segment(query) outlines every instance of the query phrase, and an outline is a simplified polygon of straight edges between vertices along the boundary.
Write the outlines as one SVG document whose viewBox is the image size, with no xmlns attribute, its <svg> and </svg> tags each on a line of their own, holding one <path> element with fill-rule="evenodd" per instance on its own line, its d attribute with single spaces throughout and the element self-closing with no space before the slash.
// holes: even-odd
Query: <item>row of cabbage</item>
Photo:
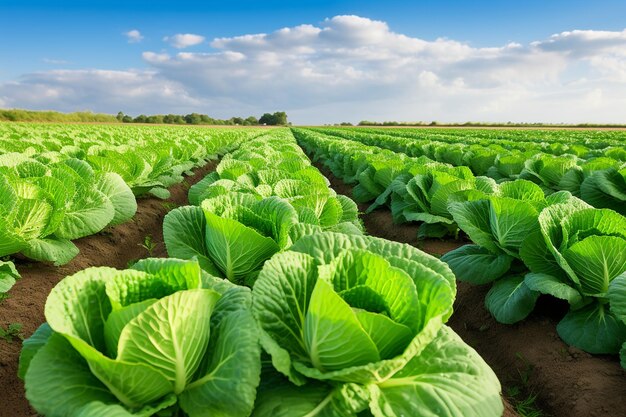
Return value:
<svg viewBox="0 0 626 417">
<path fill-rule="evenodd" d="M 367 140 L 373 137 L 378 137 L 382 140 L 393 142 L 383 146 L 405 147 L 409 153 L 421 155 L 425 152 L 432 152 L 441 145 L 449 145 L 453 148 L 458 145 L 473 146 L 474 149 L 493 147 L 504 153 L 519 151 L 536 153 L 540 152 L 555 155 L 575 155 L 584 159 L 601 156 L 608 152 L 610 157 L 625 156 L 619 149 L 624 147 L 626 140 L 626 134 L 622 131 L 580 131 L 495 129 L 489 130 L 459 129 L 379 129 L 361 128 L 357 129 L 349 128 L 316 128 L 316 130 L 332 135 L 342 136 L 352 140 Z M 423 146 L 431 143 L 435 146 Z"/>
<path fill-rule="evenodd" d="M 448 263 L 458 279 L 476 284 L 493 284 L 485 300 L 486 306 L 498 321 L 509 324 L 527 318 L 541 293 L 568 301 L 570 309 L 556 329 L 564 342 L 592 353 L 622 354 L 622 364 L 626 366 L 626 217 L 612 210 L 595 208 L 566 191 L 547 193 L 534 182 L 519 179 L 498 184 L 491 178 L 474 176 L 467 167 L 456 167 L 410 159 L 400 153 L 395 162 L 388 151 L 366 153 L 368 149 L 349 141 L 341 143 L 314 132 L 296 133 L 302 146 L 346 182 L 356 184 L 355 195 L 375 200 L 368 210 L 384 205 L 390 206 L 395 222 L 421 221 L 420 236 L 442 236 L 463 230 L 474 243 L 449 252 L 441 259 Z"/>
<path fill-rule="evenodd" d="M 337 137 L 406 154 L 413 157 L 425 156 L 432 160 L 458 166 L 468 166 L 474 175 L 491 177 L 499 183 L 516 179 L 526 179 L 539 185 L 547 193 L 559 191 L 568 191 L 597 208 L 609 208 L 626 215 L 626 140 L 622 131 L 614 140 L 589 139 L 582 143 L 550 143 L 518 140 L 512 141 L 503 139 L 485 140 L 455 135 L 455 142 L 439 141 L 426 131 L 418 136 L 408 134 L 404 129 L 386 130 L 384 135 L 374 130 L 319 129 L 317 131 Z M 469 136 L 472 131 L 463 131 Z M 606 134 L 617 132 L 600 132 Z"/>
<path fill-rule="evenodd" d="M 426 129 L 421 128 L 407 129 L 372 128 L 360 130 L 369 133 L 403 137 L 418 140 L 431 140 L 450 143 L 485 144 L 498 144 L 507 148 L 524 150 L 527 145 L 547 153 L 558 155 L 566 153 L 577 153 L 585 152 L 585 148 L 592 150 L 604 149 L 608 147 L 623 146 L 626 139 L 624 132 L 619 130 L 589 130 L 543 129 L 480 129 L 448 128 Z"/>
<path fill-rule="evenodd" d="M 66 264 L 78 254 L 78 249 L 71 241 L 99 232 L 106 227 L 124 223 L 133 217 L 137 208 L 136 197 L 149 193 L 162 198 L 170 197 L 167 187 L 183 180 L 183 174 L 191 174 L 190 170 L 236 147 L 243 140 L 260 134 L 261 130 L 228 130 L 188 129 L 179 131 L 175 129 L 101 126 L 8 124 L 0 124 L 0 236 L 0 257 L 18 254 L 33 260 L 51 262 L 57 265 Z M 16 274 L 7 270 L 11 265 L 5 264 L 6 272 L 0 272 L 0 293 L 5 293 L 15 282 Z"/>
<path fill-rule="evenodd" d="M 499 381 L 480 357 L 444 324 L 450 316 L 456 292 L 454 276 L 444 263 L 410 246 L 362 235 L 354 201 L 334 193 L 296 144 L 288 130 L 278 130 L 246 143 L 223 159 L 215 172 L 190 190 L 190 201 L 197 205 L 175 209 L 165 218 L 164 233 L 169 255 L 181 258 L 139 260 L 131 269 L 91 268 L 64 279 L 52 290 L 45 307 L 47 321 L 23 346 L 19 374 L 25 378 L 26 396 L 35 409 L 46 416 L 115 417 L 144 416 L 238 416 L 281 417 L 328 416 L 387 417 L 417 415 L 495 417 L 503 413 Z"/>
<path fill-rule="evenodd" d="M 36 161 L 48 166 L 75 159 L 86 161 L 96 172 L 108 172 L 118 174 L 137 196 L 148 193 L 164 198 L 168 197 L 167 187 L 182 180 L 181 175 L 207 160 L 214 159 L 220 154 L 236 148 L 242 140 L 262 134 L 260 129 L 211 129 L 192 127 L 132 126 L 97 125 L 40 124 L 5 123 L 0 125 L 0 166 L 12 167 L 25 161 Z"/>
</svg>

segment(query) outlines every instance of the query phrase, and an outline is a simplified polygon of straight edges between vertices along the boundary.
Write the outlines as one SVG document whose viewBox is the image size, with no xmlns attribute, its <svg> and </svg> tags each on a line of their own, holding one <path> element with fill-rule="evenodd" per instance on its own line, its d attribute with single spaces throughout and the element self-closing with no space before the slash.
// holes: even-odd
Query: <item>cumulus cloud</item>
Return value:
<svg viewBox="0 0 626 417">
<path fill-rule="evenodd" d="M 127 38 L 128 43 L 137 43 L 141 42 L 144 38 L 143 34 L 142 36 L 139 30 L 135 29 L 131 30 L 123 33 Z"/>
<path fill-rule="evenodd" d="M 138 114 L 150 111 L 148 103 L 153 103 L 154 108 L 171 108 L 183 111 L 189 106 L 200 105 L 201 101 L 189 95 L 182 85 L 164 79 L 154 71 L 69 70 L 56 70 L 28 74 L 15 81 L 0 85 L 0 97 L 7 106 L 40 109 L 56 109 L 62 111 L 91 110 L 107 112 L 114 112 L 118 109 Z"/>
<path fill-rule="evenodd" d="M 202 111 L 222 117 L 279 110 L 287 111 L 295 123 L 316 123 L 368 119 L 381 120 L 510 121 L 581 122 L 625 122 L 622 109 L 626 107 L 626 32 L 578 30 L 559 33 L 528 44 L 511 43 L 489 47 L 475 47 L 468 43 L 444 38 L 429 40 L 412 37 L 393 31 L 386 22 L 355 16 L 335 16 L 315 25 L 307 24 L 279 29 L 273 32 L 212 39 L 206 51 L 169 53 L 146 51 L 141 56 L 149 69 L 141 71 L 71 71 L 28 74 L 17 80 L 0 86 L 0 99 L 14 106 L 35 106 L 38 100 L 69 108 L 74 104 L 114 113 L 123 102 L 141 112 Z M 200 35 L 179 34 L 164 39 L 177 49 L 205 42 Z"/>
<path fill-rule="evenodd" d="M 194 34 L 178 34 L 168 37 L 164 37 L 163 40 L 168 43 L 175 48 L 181 49 L 200 44 L 204 42 L 205 37 L 200 35 Z"/>
</svg>

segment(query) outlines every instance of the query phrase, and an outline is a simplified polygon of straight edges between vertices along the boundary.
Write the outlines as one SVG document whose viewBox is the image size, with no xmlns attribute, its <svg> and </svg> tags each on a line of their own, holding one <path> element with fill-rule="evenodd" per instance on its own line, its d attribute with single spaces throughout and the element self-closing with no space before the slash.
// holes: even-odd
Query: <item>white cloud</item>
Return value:
<svg viewBox="0 0 626 417">
<path fill-rule="evenodd" d="M 130 113 L 149 113 L 152 108 L 170 108 L 174 111 L 185 111 L 187 107 L 202 104 L 199 100 L 190 96 L 182 86 L 177 83 L 166 80 L 153 71 L 68 70 L 55 70 L 28 74 L 13 82 L 6 83 L 0 86 L 0 96 L 5 102 L 5 106 L 40 109 L 55 109 L 63 111 L 90 110 L 106 112 L 126 111 Z"/>
<path fill-rule="evenodd" d="M 164 37 L 163 40 L 168 43 L 175 48 L 181 49 L 200 44 L 206 40 L 204 36 L 193 34 L 177 34 L 170 37 Z"/>
<path fill-rule="evenodd" d="M 499 46 L 477 48 L 467 43 L 445 38 L 426 40 L 393 32 L 387 23 L 356 16 L 335 16 L 315 25 L 306 24 L 264 33 L 212 39 L 211 51 L 170 53 L 145 51 L 141 56 L 149 69 L 140 71 L 53 71 L 24 75 L 19 79 L 0 86 L 0 98 L 8 105 L 19 107 L 43 107 L 41 103 L 62 109 L 91 108 L 98 111 L 139 113 L 201 111 L 223 118 L 238 114 L 260 114 L 265 111 L 286 110 L 295 123 L 319 123 L 370 119 L 468 121 L 625 122 L 623 110 L 626 106 L 626 32 L 572 30 L 527 44 L 511 43 Z M 200 35 L 179 34 L 165 39 L 174 47 L 181 48 L 205 42 Z"/>
<path fill-rule="evenodd" d="M 128 43 L 137 43 L 141 42 L 144 38 L 143 34 L 142 36 L 139 30 L 135 29 L 123 33 L 127 38 Z"/>
</svg>

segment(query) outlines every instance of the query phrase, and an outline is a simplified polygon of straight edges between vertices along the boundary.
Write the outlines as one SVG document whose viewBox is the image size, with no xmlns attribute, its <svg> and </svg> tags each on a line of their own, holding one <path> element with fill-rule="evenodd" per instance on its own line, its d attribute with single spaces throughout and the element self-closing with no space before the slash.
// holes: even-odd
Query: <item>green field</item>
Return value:
<svg viewBox="0 0 626 417">
<path fill-rule="evenodd" d="M 626 360 L 626 132 L 603 130 L 344 128 L 210 128 L 206 127 L 0 123 L 0 347 L 8 358 L 0 376 L 12 406 L 7 412 L 19 417 L 33 415 L 90 417 L 169 416 L 377 416 L 493 417 L 506 416 L 557 415 L 557 400 L 502 359 L 520 354 L 506 343 L 506 332 L 547 322 L 554 337 L 543 339 L 547 345 L 579 351 L 585 367 L 596 369 L 605 379 L 590 394 L 607 407 L 619 407 L 620 398 L 602 393 L 601 386 L 619 386 Z M 484 286 L 485 317 L 470 340 L 455 311 L 463 308 L 470 290 L 466 283 Z M 130 255 L 113 263 L 106 252 L 99 259 L 90 246 L 141 248 L 141 260 Z M 490 327 L 497 330 L 489 350 L 473 338 Z M 418 249 L 427 243 L 455 245 L 441 254 Z M 550 367 L 554 357 L 543 352 L 530 368 Z M 416 230 L 408 241 L 394 241 L 389 231 Z M 382 231 L 368 228 L 373 215 L 387 219 Z M 350 195 L 337 194 L 329 180 L 346 187 Z M 559 380 L 553 393 L 568 387 Z"/>
</svg>

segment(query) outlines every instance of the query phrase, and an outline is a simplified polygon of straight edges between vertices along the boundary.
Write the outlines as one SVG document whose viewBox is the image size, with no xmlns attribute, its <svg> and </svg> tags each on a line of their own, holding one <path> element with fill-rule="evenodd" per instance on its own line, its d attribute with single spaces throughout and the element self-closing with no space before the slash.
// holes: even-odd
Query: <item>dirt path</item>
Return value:
<svg viewBox="0 0 626 417">
<path fill-rule="evenodd" d="M 496 322 L 483 306 L 488 287 L 479 287 L 459 282 L 454 314 L 448 324 L 487 361 L 497 374 L 503 386 L 503 394 L 518 401 L 531 394 L 537 396 L 537 404 L 545 413 L 541 416 L 564 417 L 626 417 L 626 372 L 622 369 L 616 356 L 591 355 L 566 345 L 556 334 L 556 325 L 567 310 L 567 306 L 547 297 L 540 298 L 536 309 L 527 319 L 514 325 L 504 325 Z M 369 234 L 383 238 L 413 245 L 431 254 L 439 256 L 468 242 L 460 241 L 427 240 L 417 243 L 417 225 L 394 225 L 389 209 L 380 209 L 361 216 Z M 321 165 L 315 164 L 330 181 L 332 188 L 339 193 L 352 196 L 352 187 L 346 185 Z M 363 213 L 368 205 L 363 203 L 359 208 Z M 520 389 L 521 394 L 511 395 Z"/>
<path fill-rule="evenodd" d="M 208 173 L 214 170 L 217 162 L 213 162 L 195 170 L 193 176 L 187 177 L 185 181 L 170 188 L 171 196 L 167 201 L 154 198 L 139 198 L 137 214 L 131 221 L 74 242 L 80 249 L 79 255 L 68 264 L 61 267 L 24 261 L 17 261 L 17 267 L 22 277 L 11 290 L 9 298 L 0 303 L 0 325 L 5 327 L 11 323 L 22 323 L 22 334 L 26 339 L 45 319 L 43 313 L 45 303 L 48 293 L 61 279 L 78 271 L 93 266 L 108 266 L 123 269 L 132 261 L 151 256 L 159 257 L 167 255 L 163 243 L 162 224 L 165 214 L 175 207 L 187 204 L 187 194 L 189 186 L 201 180 Z M 0 341 L 0 417 L 28 417 L 37 415 L 29 406 L 24 396 L 23 382 L 16 376 L 21 344 L 17 339 L 11 342 Z M 142 245 L 148 235 L 156 245 L 151 254 Z"/>
</svg>

